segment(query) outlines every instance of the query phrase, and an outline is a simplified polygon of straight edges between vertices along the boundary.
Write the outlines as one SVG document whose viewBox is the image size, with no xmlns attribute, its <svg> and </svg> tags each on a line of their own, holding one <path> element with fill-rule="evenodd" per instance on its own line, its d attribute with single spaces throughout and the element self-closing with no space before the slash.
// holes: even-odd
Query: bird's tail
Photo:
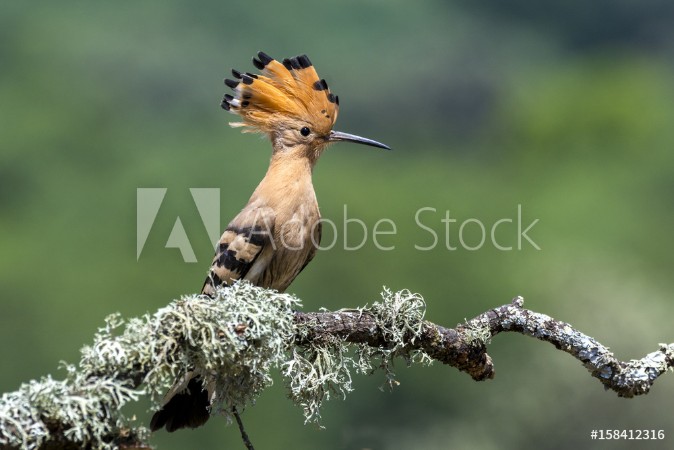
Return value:
<svg viewBox="0 0 674 450">
<path fill-rule="evenodd" d="M 151 420 L 150 428 L 153 432 L 165 427 L 168 432 L 172 432 L 182 428 L 196 428 L 205 424 L 210 416 L 210 406 L 213 393 L 213 386 L 205 386 L 203 377 L 193 371 L 189 371 L 178 379 L 164 397 L 162 408 L 154 414 Z M 222 285 L 222 282 L 212 270 L 207 277 L 201 293 L 213 297 L 218 286 Z"/>
<path fill-rule="evenodd" d="M 204 386 L 202 377 L 190 371 L 178 380 L 166 395 L 164 404 L 161 409 L 154 414 L 151 420 L 150 427 L 153 432 L 165 427 L 168 432 L 172 432 L 182 428 L 196 428 L 205 424 L 210 416 L 210 406 L 212 394 L 208 388 Z"/>
</svg>

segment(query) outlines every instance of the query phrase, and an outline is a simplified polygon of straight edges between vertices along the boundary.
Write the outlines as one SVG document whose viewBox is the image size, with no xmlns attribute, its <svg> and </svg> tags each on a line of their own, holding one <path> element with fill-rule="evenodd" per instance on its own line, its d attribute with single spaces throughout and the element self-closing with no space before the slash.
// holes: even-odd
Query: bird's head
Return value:
<svg viewBox="0 0 674 450">
<path fill-rule="evenodd" d="M 339 105 L 339 97 L 331 93 L 325 80 L 319 78 L 312 64 L 306 54 L 278 62 L 263 52 L 259 52 L 253 63 L 262 73 L 256 74 L 232 70 L 235 80 L 225 78 L 225 84 L 233 90 L 233 95 L 226 94 L 222 102 L 223 109 L 238 115 L 243 120 L 230 125 L 237 127 L 243 127 L 245 131 L 262 132 L 267 134 L 272 141 L 275 152 L 286 152 L 290 154 L 306 156 L 315 161 L 328 144 L 339 141 L 347 141 L 387 149 L 391 149 L 382 143 L 332 129 L 338 115 Z"/>
</svg>

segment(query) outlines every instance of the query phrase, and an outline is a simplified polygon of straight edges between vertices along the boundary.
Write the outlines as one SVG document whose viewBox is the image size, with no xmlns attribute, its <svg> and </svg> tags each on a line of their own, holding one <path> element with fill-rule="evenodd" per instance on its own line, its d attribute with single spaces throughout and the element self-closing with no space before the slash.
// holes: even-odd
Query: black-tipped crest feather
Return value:
<svg viewBox="0 0 674 450">
<path fill-rule="evenodd" d="M 225 84 L 234 90 L 233 99 L 225 98 L 229 111 L 242 116 L 243 122 L 233 125 L 244 126 L 261 131 L 270 132 L 283 117 L 304 122 L 310 125 L 312 129 L 324 135 L 329 132 L 337 117 L 337 107 L 336 98 L 329 90 L 326 81 L 318 77 L 311 61 L 306 54 L 284 59 L 280 62 L 263 52 L 258 52 L 257 58 L 253 58 L 253 65 L 260 70 L 260 74 L 233 70 L 232 74 L 238 81 L 225 79 Z"/>
</svg>

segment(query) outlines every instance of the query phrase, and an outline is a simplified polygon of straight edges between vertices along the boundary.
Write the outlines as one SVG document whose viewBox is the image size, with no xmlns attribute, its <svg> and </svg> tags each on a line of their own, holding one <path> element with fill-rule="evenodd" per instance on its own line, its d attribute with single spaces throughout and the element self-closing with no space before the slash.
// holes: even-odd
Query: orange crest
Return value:
<svg viewBox="0 0 674 450">
<path fill-rule="evenodd" d="M 258 59 L 253 58 L 253 63 L 261 72 L 260 74 L 244 73 L 232 69 L 233 76 L 239 80 L 225 79 L 225 84 L 234 90 L 234 95 L 226 94 L 221 104 L 224 109 L 240 116 L 243 121 L 230 125 L 248 127 L 253 131 L 270 132 L 289 119 L 306 122 L 312 130 L 325 135 L 330 132 L 337 118 L 339 102 L 338 97 L 331 93 L 324 79 L 320 79 L 308 57 L 303 55 L 278 62 L 263 52 L 258 52 Z"/>
</svg>

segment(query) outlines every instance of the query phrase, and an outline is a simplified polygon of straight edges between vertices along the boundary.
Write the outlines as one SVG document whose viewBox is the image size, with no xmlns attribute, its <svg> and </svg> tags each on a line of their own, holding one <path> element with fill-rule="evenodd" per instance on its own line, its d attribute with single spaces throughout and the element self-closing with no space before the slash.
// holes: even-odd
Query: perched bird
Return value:
<svg viewBox="0 0 674 450">
<path fill-rule="evenodd" d="M 329 144 L 340 141 L 348 141 L 386 149 L 391 149 L 382 143 L 350 134 L 331 130 L 338 116 L 339 98 L 331 92 L 325 80 L 320 78 L 306 55 L 278 61 L 260 51 L 253 61 L 260 74 L 231 70 L 235 79 L 225 79 L 225 84 L 233 90 L 233 95 L 226 94 L 222 102 L 222 108 L 239 116 L 242 121 L 230 124 L 235 127 L 244 127 L 244 131 L 266 133 L 271 140 L 273 151 L 268 171 L 241 212 L 229 223 L 218 243 L 215 256 L 202 290 L 202 294 L 213 295 L 217 287 L 229 285 L 240 278 L 259 286 L 284 291 L 314 256 L 321 239 L 320 214 L 312 182 L 312 171 L 319 157 Z M 180 378 L 166 396 L 162 409 L 153 416 L 151 426 L 152 431 L 165 427 L 170 432 L 185 427 L 195 428 L 204 424 L 208 419 L 213 390 L 206 378 L 191 371 Z"/>
</svg>

